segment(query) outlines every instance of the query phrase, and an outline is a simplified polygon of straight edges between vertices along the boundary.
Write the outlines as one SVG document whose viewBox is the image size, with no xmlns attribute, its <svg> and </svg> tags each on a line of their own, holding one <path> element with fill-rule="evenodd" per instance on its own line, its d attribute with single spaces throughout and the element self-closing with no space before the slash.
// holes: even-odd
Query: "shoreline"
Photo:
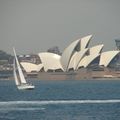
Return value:
<svg viewBox="0 0 120 120">
<path fill-rule="evenodd" d="M 105 71 L 93 71 L 82 68 L 81 69 L 77 71 L 61 72 L 43 72 L 33 73 L 35 74 L 31 73 L 26 73 L 24 74 L 26 79 L 31 80 L 57 80 L 55 81 L 62 80 L 120 80 L 120 70 L 119 72 L 117 71 L 112 71 L 109 69 L 108 69 Z M 9 77 L 7 73 L 5 77 L 5 75 L 0 77 L 0 80 L 10 80 L 14 79 L 13 74 L 13 72 L 11 72 L 10 76 L 9 74 Z"/>
<path fill-rule="evenodd" d="M 29 82 L 30 80 L 37 81 L 95 81 L 93 80 L 98 81 L 109 81 L 113 80 L 115 81 L 118 80 L 116 81 L 120 80 L 120 78 L 94 78 L 80 79 L 55 79 L 57 80 L 53 79 L 46 79 L 32 78 L 26 78 Z M 4 79 L 6 78 L 0 78 L 0 81 L 13 81 L 14 79 L 15 78 L 10 78 Z"/>
</svg>

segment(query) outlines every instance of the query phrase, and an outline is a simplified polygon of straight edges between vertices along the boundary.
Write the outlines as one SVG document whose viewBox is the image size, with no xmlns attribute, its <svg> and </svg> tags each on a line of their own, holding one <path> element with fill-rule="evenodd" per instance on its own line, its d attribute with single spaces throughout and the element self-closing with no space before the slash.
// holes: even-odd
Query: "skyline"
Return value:
<svg viewBox="0 0 120 120">
<path fill-rule="evenodd" d="M 54 46 L 58 46 L 61 52 L 73 41 L 88 35 L 92 34 L 93 36 L 89 46 L 93 46 L 99 44 L 104 44 L 104 51 L 109 50 L 115 49 L 115 39 L 120 39 L 120 23 L 119 25 L 120 17 L 119 13 L 120 9 L 119 7 L 120 1 L 118 0 L 105 0 L 107 1 L 101 0 L 102 1 L 94 0 L 74 0 L 76 1 L 68 0 L 64 1 L 64 0 L 59 1 L 53 0 L 49 1 L 29 0 L 0 0 L 0 14 L 1 18 L 0 25 L 0 39 L 1 43 L 0 45 L 0 49 L 5 51 L 11 54 L 13 54 L 12 48 L 14 45 L 18 54 L 37 53 L 45 51 L 49 48 Z"/>
</svg>

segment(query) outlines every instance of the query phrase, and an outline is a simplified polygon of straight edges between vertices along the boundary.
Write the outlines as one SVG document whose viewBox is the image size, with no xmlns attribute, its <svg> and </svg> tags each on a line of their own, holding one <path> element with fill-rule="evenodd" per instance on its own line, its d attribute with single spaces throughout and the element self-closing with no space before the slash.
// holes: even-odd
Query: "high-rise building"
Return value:
<svg viewBox="0 0 120 120">
<path fill-rule="evenodd" d="M 115 39 L 116 45 L 117 50 L 120 50 L 120 39 Z"/>
</svg>

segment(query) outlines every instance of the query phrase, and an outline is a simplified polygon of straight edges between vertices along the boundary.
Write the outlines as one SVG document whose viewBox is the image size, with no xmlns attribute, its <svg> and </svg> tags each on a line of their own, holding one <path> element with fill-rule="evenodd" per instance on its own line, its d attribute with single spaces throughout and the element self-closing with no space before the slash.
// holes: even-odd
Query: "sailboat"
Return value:
<svg viewBox="0 0 120 120">
<path fill-rule="evenodd" d="M 35 88 L 35 86 L 31 84 L 27 83 L 27 82 L 25 78 L 22 70 L 20 66 L 20 63 L 19 62 L 14 48 L 13 48 L 15 59 L 14 57 L 13 68 L 13 76 L 14 74 L 15 83 L 18 89 L 21 90 L 31 90 Z M 18 75 L 16 71 L 16 69 L 18 71 Z"/>
</svg>

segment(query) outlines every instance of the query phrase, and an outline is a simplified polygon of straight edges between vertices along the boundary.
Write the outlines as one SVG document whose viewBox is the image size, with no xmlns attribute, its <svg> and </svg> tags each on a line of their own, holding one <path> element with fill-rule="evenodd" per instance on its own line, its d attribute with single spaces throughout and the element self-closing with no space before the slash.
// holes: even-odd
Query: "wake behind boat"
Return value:
<svg viewBox="0 0 120 120">
<path fill-rule="evenodd" d="M 31 90 L 35 88 L 35 86 L 31 84 L 27 83 L 27 82 L 25 78 L 22 70 L 20 66 L 20 64 L 17 57 L 15 49 L 13 48 L 14 55 L 15 57 L 13 65 L 13 71 L 15 82 L 16 85 L 19 90 Z M 16 71 L 16 69 L 18 71 L 18 75 Z"/>
</svg>

